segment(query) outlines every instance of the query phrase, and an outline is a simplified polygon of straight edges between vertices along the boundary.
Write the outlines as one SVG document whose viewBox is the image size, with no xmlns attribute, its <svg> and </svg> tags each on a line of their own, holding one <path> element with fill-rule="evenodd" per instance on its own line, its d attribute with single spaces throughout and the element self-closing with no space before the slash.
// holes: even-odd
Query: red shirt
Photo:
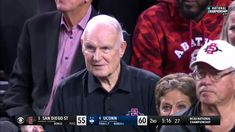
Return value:
<svg viewBox="0 0 235 132">
<path fill-rule="evenodd" d="M 163 76 L 172 73 L 181 72 L 190 73 L 189 65 L 192 60 L 194 60 L 198 50 L 204 43 L 210 40 L 218 39 L 222 27 L 224 16 L 223 14 L 210 14 L 206 13 L 200 21 L 196 22 L 192 20 L 188 20 L 180 15 L 178 8 L 172 0 L 162 0 L 161 2 L 149 8 L 142 13 L 139 18 L 134 32 L 133 39 L 133 54 L 131 62 L 131 65 L 145 69 L 151 71 L 160 76 Z M 214 6 L 228 6 L 232 0 L 214 0 L 212 4 Z"/>
</svg>

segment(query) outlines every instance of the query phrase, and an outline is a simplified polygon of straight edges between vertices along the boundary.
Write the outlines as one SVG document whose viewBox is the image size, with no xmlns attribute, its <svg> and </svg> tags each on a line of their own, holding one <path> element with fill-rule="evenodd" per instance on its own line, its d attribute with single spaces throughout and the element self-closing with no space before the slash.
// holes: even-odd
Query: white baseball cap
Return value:
<svg viewBox="0 0 235 132">
<path fill-rule="evenodd" d="M 235 68 L 235 47 L 227 42 L 222 40 L 213 40 L 215 41 L 210 41 L 201 47 L 198 52 L 196 58 L 197 59 L 190 64 L 190 68 L 193 69 L 196 63 L 201 62 L 207 63 L 208 64 L 218 70 L 224 70 L 231 67 Z"/>
</svg>

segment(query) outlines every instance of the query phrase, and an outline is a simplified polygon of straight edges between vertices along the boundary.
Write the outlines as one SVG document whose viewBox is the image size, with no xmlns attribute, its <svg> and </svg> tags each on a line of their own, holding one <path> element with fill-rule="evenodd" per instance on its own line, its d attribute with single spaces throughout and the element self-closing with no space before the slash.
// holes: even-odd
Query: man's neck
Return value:
<svg viewBox="0 0 235 132">
<path fill-rule="evenodd" d="M 195 17 L 194 20 L 194 21 L 199 22 L 205 14 L 206 14 L 207 10 L 203 10 L 200 14 L 197 14 L 199 15 Z"/>
<path fill-rule="evenodd" d="M 85 5 L 83 7 L 79 8 L 76 9 L 68 12 L 64 12 L 64 16 L 66 23 L 69 27 L 70 28 L 71 28 L 79 23 L 83 18 L 86 14 L 90 6 L 89 4 Z"/>
<path fill-rule="evenodd" d="M 107 77 L 103 78 L 98 78 L 98 79 L 100 82 L 103 88 L 108 92 L 109 92 L 113 89 L 117 82 L 119 77 L 121 66 L 119 65 L 116 71 Z"/>
<path fill-rule="evenodd" d="M 230 99 L 223 102 L 224 103 L 211 104 L 207 104 L 202 102 L 201 105 L 201 114 L 207 116 L 211 116 L 209 115 L 213 116 L 218 115 L 222 117 L 224 116 L 225 117 L 226 115 L 230 115 L 232 111 L 233 112 L 235 113 L 235 98 L 230 98 Z"/>
<path fill-rule="evenodd" d="M 214 132 L 221 131 L 227 131 L 231 129 L 234 125 L 235 121 L 235 99 L 231 100 L 233 101 L 229 101 L 225 103 L 221 104 L 210 105 L 201 103 L 201 115 L 204 116 L 220 116 L 220 125 L 212 126 L 206 126 L 207 129 L 209 129 Z"/>
</svg>

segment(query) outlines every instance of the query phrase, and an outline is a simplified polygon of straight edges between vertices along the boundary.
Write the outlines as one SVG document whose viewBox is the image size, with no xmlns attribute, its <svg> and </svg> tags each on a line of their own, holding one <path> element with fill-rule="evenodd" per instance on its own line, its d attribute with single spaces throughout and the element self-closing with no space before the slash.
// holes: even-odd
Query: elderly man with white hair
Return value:
<svg viewBox="0 0 235 132">
<path fill-rule="evenodd" d="M 235 47 L 225 41 L 221 40 L 215 40 L 211 41 L 200 48 L 196 59 L 190 66 L 193 71 L 192 75 L 196 81 L 196 90 L 198 101 L 194 104 L 188 110 L 181 115 L 184 116 L 220 116 L 220 125 L 202 125 L 204 126 L 197 125 L 193 125 L 163 126 L 160 132 L 208 132 L 206 131 L 213 132 L 235 132 L 235 63 L 234 59 L 235 55 Z"/>
<path fill-rule="evenodd" d="M 119 23 L 115 18 L 105 15 L 100 15 L 92 18 L 88 23 L 81 38 L 83 55 L 85 59 L 86 69 L 78 72 L 62 82 L 56 94 L 52 107 L 50 115 L 84 115 L 88 116 L 101 115 L 108 115 L 123 116 L 127 115 L 131 116 L 144 115 L 156 115 L 154 97 L 154 88 L 159 78 L 152 73 L 129 66 L 123 61 L 120 60 L 124 53 L 126 47 L 126 43 L 123 39 L 122 29 Z M 91 126 L 82 127 L 72 126 L 47 126 L 46 131 L 52 132 L 63 131 L 94 132 L 144 132 L 155 131 L 153 127 L 124 126 L 97 126 L 93 125 Z"/>
</svg>

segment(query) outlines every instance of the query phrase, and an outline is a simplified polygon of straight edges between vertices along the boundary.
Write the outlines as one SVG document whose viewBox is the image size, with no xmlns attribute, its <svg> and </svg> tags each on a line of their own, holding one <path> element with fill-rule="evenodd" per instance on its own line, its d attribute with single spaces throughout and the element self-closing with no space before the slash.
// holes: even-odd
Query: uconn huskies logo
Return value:
<svg viewBox="0 0 235 132">
<path fill-rule="evenodd" d="M 213 54 L 214 52 L 221 51 L 221 52 L 223 51 L 219 49 L 216 43 L 212 43 L 209 45 L 204 49 L 207 54 Z"/>
</svg>

